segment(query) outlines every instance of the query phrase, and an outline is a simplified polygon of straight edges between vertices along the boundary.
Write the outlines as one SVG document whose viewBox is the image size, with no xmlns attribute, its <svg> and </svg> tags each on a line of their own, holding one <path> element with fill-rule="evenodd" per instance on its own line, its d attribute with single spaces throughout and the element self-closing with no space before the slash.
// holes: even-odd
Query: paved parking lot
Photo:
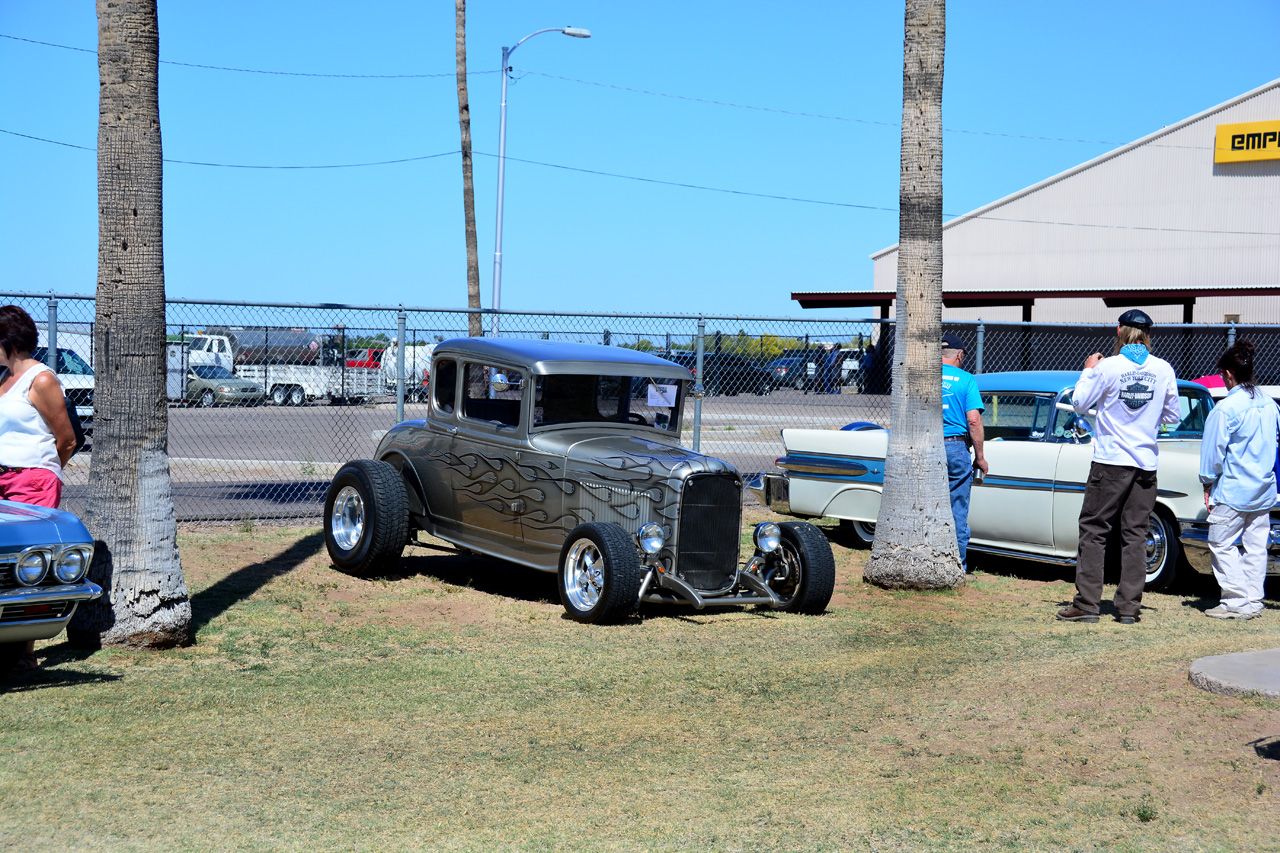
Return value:
<svg viewBox="0 0 1280 853">
<path fill-rule="evenodd" d="M 170 408 L 169 450 L 178 520 L 318 517 L 332 472 L 347 461 L 371 456 L 382 433 L 395 424 L 395 403 L 381 402 L 362 406 L 333 406 L 323 402 L 302 407 Z M 745 395 L 709 398 L 702 402 L 700 451 L 732 462 L 743 473 L 770 469 L 782 450 L 779 432 L 786 427 L 836 428 L 855 420 L 887 421 L 888 397 L 851 394 L 815 395 L 784 388 L 766 396 Z M 92 447 L 77 456 L 68 472 L 64 506 L 75 513 L 84 512 Z M 685 409 L 683 443 L 692 448 L 694 408 L 691 400 Z M 425 416 L 425 404 L 405 404 L 405 418 Z"/>
</svg>

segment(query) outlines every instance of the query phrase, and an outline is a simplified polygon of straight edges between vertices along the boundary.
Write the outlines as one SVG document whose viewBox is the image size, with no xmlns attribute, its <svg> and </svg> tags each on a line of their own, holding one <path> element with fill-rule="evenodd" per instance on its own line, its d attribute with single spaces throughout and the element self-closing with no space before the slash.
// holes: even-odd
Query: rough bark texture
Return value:
<svg viewBox="0 0 1280 853">
<path fill-rule="evenodd" d="M 480 285 L 474 198 L 472 153 L 468 93 L 466 74 L 465 0 L 456 0 L 456 68 L 463 177 L 465 234 L 467 254 L 467 284 L 468 306 L 472 311 L 469 315 L 469 335 L 475 337 L 483 336 L 482 316 L 478 312 L 481 307 Z"/>
<path fill-rule="evenodd" d="M 173 647 L 190 641 L 191 609 L 178 551 L 167 446 L 167 407 L 165 391 L 165 318 L 162 236 L 162 156 L 158 96 L 158 32 L 156 0 L 97 0 L 99 31 L 100 108 L 98 147 L 99 239 L 95 355 L 96 378 L 94 451 L 90 470 L 89 509 L 84 519 L 97 544 L 89 576 L 106 590 L 102 600 L 80 607 L 67 633 L 75 644 L 91 646 Z"/>
<path fill-rule="evenodd" d="M 893 588 L 939 589 L 964 583 L 949 498 L 941 418 L 942 212 L 942 100 L 945 35 L 945 0 L 907 0 L 905 20 L 900 202 L 900 237 L 896 306 L 897 314 L 889 440 L 883 495 L 873 546 L 863 577 L 870 583 Z"/>
</svg>

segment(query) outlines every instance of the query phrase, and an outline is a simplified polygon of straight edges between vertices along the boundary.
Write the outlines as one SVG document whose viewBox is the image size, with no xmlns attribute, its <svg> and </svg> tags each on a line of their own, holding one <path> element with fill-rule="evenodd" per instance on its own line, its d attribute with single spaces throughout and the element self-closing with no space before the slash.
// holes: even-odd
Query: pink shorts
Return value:
<svg viewBox="0 0 1280 853">
<path fill-rule="evenodd" d="M 0 475 L 0 498 L 23 503 L 51 508 L 57 508 L 60 502 L 63 483 L 54 472 L 43 468 L 26 468 L 21 470 Z"/>
</svg>

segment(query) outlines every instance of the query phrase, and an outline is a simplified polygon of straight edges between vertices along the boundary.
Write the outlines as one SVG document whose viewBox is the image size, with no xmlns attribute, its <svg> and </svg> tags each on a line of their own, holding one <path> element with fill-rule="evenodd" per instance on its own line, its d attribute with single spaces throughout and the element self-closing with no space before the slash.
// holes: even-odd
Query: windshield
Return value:
<svg viewBox="0 0 1280 853">
<path fill-rule="evenodd" d="M 59 347 L 58 352 L 58 360 L 56 372 L 61 374 L 93 376 L 93 370 L 75 351 Z M 39 346 L 32 350 L 31 357 L 43 363 L 47 362 L 48 347 Z"/>
<path fill-rule="evenodd" d="M 652 427 L 673 433 L 678 432 L 685 383 L 675 379 L 622 376 L 574 375 L 537 376 L 535 390 L 534 427 L 574 423 L 628 423 Z"/>
<path fill-rule="evenodd" d="M 202 379 L 228 379 L 235 378 L 233 374 L 223 367 L 214 365 L 195 365 L 190 368 L 196 376 Z"/>
</svg>

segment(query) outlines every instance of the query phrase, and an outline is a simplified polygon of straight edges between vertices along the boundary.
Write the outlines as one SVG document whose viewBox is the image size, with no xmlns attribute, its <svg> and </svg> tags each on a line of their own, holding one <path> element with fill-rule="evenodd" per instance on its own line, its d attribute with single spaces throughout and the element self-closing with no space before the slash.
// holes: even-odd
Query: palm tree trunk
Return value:
<svg viewBox="0 0 1280 853">
<path fill-rule="evenodd" d="M 456 68 L 463 177 L 465 234 L 467 253 L 467 284 L 468 306 L 472 310 L 468 317 L 469 336 L 478 337 L 483 335 L 482 317 L 479 311 L 481 305 L 477 241 L 474 198 L 472 153 L 468 94 L 466 74 L 465 0 L 456 0 Z"/>
<path fill-rule="evenodd" d="M 100 112 L 98 144 L 99 251 L 95 336 L 95 429 L 86 524 L 97 542 L 89 577 L 107 590 L 103 598 L 79 609 L 67 633 L 76 644 L 164 648 L 188 643 L 190 637 L 191 609 L 178 551 L 167 445 L 167 403 L 165 389 L 165 301 L 162 238 L 162 152 L 158 99 L 158 28 L 156 0 L 96 0 L 99 25 Z"/>
<path fill-rule="evenodd" d="M 905 18 L 902 133 L 900 171 L 900 233 L 896 305 L 894 375 L 884 489 L 872 552 L 863 576 L 869 582 L 888 587 L 925 589 L 952 588 L 963 582 L 949 496 L 941 417 L 942 213 L 942 130 L 941 115 L 945 38 L 945 0 L 907 0 Z"/>
</svg>

